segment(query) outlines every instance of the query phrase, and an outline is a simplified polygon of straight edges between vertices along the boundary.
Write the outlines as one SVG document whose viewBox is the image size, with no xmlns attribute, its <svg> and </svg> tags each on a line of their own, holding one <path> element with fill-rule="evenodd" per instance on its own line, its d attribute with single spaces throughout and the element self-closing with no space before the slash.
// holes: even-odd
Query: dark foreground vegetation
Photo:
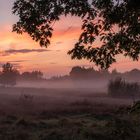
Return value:
<svg viewBox="0 0 140 140">
<path fill-rule="evenodd" d="M 134 84 L 132 77 L 135 79 L 132 73 L 136 73 L 140 74 L 140 70 L 135 70 L 129 73 L 121 74 L 116 71 L 114 71 L 111 73 L 107 71 L 96 71 L 92 68 L 87 68 L 76 67 L 72 68 L 69 76 L 55 77 L 49 80 L 43 79 L 43 74 L 39 71 L 27 72 L 20 74 L 11 64 L 7 63 L 3 67 L 2 71 L 0 75 L 0 81 L 1 85 L 0 90 L 0 140 L 138 140 L 140 137 L 140 102 L 138 101 L 140 97 L 140 87 L 138 81 Z M 39 84 L 47 84 L 64 81 L 71 80 L 75 86 L 72 88 L 66 88 L 64 85 L 58 88 L 52 87 L 54 88 L 42 88 L 38 86 L 38 89 L 34 84 L 34 87 L 14 87 L 17 83 L 23 80 L 28 80 L 24 83 L 31 80 L 38 81 L 38 85 Z M 89 88 L 84 89 L 83 85 L 87 84 L 86 78 L 90 80 L 88 84 L 92 82 L 92 78 L 96 79 L 95 87 L 98 85 L 98 80 L 104 82 L 103 79 L 107 80 L 111 79 L 108 85 L 108 94 L 105 89 L 103 93 L 99 93 L 96 88 Z M 116 78 L 119 76 L 124 77 L 130 79 L 126 81 L 122 78 Z M 78 82 L 82 85 L 78 87 Z M 86 81 L 82 84 L 83 79 Z"/>
<path fill-rule="evenodd" d="M 93 94 L 93 92 L 88 93 L 88 91 L 84 94 L 85 91 L 72 90 L 52 89 L 45 89 L 23 88 L 5 88 L 1 88 L 0 93 L 0 140 L 135 140 L 139 139 L 140 135 L 140 103 L 138 102 L 132 105 L 132 101 L 126 102 L 125 99 L 115 99 L 101 93 Z"/>
<path fill-rule="evenodd" d="M 140 136 L 140 123 L 139 112 L 132 111 L 131 112 L 132 108 L 124 106 L 123 107 L 117 106 L 110 106 L 103 104 L 93 104 L 89 102 L 85 101 L 81 101 L 79 102 L 75 102 L 70 104 L 65 107 L 57 109 L 53 109 L 51 110 L 38 113 L 20 115 L 8 114 L 10 115 L 2 114 L 0 116 L 0 139 L 3 140 L 138 140 Z"/>
<path fill-rule="evenodd" d="M 117 78 L 113 80 L 110 80 L 109 84 L 108 85 L 108 93 L 110 96 L 117 97 L 129 97 L 133 98 L 134 101 L 135 99 L 135 97 L 139 97 L 140 95 L 140 85 L 136 82 L 130 82 L 132 83 L 125 81 L 127 80 L 125 80 L 121 78 Z"/>
</svg>

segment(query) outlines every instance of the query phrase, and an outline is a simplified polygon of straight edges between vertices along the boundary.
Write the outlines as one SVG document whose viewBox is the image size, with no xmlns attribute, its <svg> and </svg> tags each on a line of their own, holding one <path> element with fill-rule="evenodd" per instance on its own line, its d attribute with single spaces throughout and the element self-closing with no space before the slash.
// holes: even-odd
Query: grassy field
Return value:
<svg viewBox="0 0 140 140">
<path fill-rule="evenodd" d="M 80 90 L 56 89 L 43 89 L 23 88 L 25 89 L 17 88 L 1 88 L 0 93 L 0 140 L 138 140 L 140 137 L 140 119 L 138 114 L 129 113 L 129 109 L 132 102 L 131 99 L 115 99 L 108 97 L 103 93 L 96 93 L 92 91 L 88 92 L 86 90 L 78 91 Z"/>
</svg>

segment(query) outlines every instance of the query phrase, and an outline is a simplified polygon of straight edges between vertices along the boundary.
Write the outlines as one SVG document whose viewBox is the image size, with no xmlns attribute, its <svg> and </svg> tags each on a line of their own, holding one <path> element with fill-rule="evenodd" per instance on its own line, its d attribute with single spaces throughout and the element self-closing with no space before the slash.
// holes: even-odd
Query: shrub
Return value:
<svg viewBox="0 0 140 140">
<path fill-rule="evenodd" d="M 136 101 L 138 102 L 135 102 L 131 108 L 130 107 L 129 113 L 136 114 L 140 114 L 140 101 Z"/>
<path fill-rule="evenodd" d="M 140 90 L 139 84 L 137 83 L 130 83 L 125 81 L 125 80 L 121 78 L 117 78 L 114 80 L 110 80 L 109 84 L 108 85 L 108 94 L 112 96 L 118 97 L 119 96 L 129 96 L 133 97 L 138 95 Z"/>
</svg>

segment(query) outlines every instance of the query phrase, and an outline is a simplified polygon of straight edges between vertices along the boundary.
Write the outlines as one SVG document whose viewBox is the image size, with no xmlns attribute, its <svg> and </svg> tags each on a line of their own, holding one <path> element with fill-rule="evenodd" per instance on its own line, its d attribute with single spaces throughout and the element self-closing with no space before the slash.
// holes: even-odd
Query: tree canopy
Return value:
<svg viewBox="0 0 140 140">
<path fill-rule="evenodd" d="M 14 68 L 12 64 L 8 63 L 4 64 L 2 67 L 2 71 L 0 75 L 0 84 L 4 85 L 5 87 L 7 85 L 12 86 L 16 85 L 17 77 L 19 74 L 19 72 Z"/>
<path fill-rule="evenodd" d="M 13 13 L 19 16 L 19 21 L 13 25 L 13 31 L 17 32 L 17 33 L 21 34 L 26 31 L 32 38 L 34 40 L 40 43 L 41 46 L 45 46 L 47 47 L 50 43 L 50 38 L 52 37 L 53 29 L 53 24 L 60 19 L 61 15 L 65 16 L 70 15 L 79 17 L 83 20 L 83 24 L 81 28 L 82 32 L 74 48 L 67 53 L 71 55 L 72 59 L 80 59 L 84 58 L 94 63 L 102 68 L 107 68 L 114 62 L 116 62 L 116 55 L 122 54 L 131 58 L 138 61 L 140 52 L 140 4 L 139 0 L 16 0 L 13 6 Z M 99 46 L 95 46 L 95 41 L 100 40 Z"/>
</svg>

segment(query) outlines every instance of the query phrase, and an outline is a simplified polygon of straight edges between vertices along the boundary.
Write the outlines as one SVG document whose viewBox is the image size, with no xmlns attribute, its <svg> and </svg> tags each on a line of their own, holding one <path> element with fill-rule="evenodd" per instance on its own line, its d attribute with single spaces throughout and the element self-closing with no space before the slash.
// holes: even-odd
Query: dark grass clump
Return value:
<svg viewBox="0 0 140 140">
<path fill-rule="evenodd" d="M 131 114 L 136 114 L 140 115 L 140 101 L 136 101 L 138 102 L 134 102 L 134 104 L 130 107 L 129 112 Z"/>
<path fill-rule="evenodd" d="M 140 95 L 140 87 L 138 83 L 130 83 L 125 81 L 125 80 L 121 78 L 117 78 L 114 80 L 110 80 L 109 84 L 108 85 L 108 94 L 114 97 L 131 97 L 135 98 L 133 97 L 138 96 Z"/>
</svg>

